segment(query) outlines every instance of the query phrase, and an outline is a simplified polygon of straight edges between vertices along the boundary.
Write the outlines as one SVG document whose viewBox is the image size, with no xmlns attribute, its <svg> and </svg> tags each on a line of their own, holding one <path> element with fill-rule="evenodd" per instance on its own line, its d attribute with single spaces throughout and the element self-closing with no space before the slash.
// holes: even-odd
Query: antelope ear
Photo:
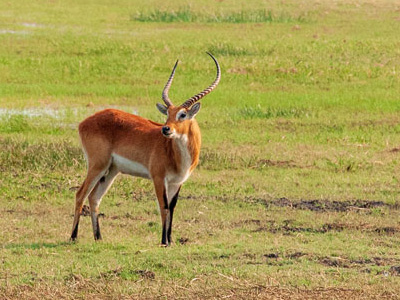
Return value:
<svg viewBox="0 0 400 300">
<path fill-rule="evenodd" d="M 194 118 L 195 116 L 199 111 L 201 106 L 201 103 L 198 102 L 198 103 L 193 104 L 191 108 L 188 111 L 189 118 Z"/>
<path fill-rule="evenodd" d="M 157 108 L 162 114 L 167 115 L 168 108 L 164 105 L 159 103 L 158 103 L 156 105 Z"/>
</svg>

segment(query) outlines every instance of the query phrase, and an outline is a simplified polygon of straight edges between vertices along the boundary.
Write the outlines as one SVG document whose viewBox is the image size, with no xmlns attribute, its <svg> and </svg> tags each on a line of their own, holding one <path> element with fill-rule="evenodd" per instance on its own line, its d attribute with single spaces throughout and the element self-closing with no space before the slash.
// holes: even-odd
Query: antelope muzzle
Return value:
<svg viewBox="0 0 400 300">
<path fill-rule="evenodd" d="M 162 134 L 166 137 L 170 137 L 172 134 L 171 128 L 170 127 L 165 125 L 164 127 L 163 125 L 161 132 L 162 130 Z"/>
</svg>

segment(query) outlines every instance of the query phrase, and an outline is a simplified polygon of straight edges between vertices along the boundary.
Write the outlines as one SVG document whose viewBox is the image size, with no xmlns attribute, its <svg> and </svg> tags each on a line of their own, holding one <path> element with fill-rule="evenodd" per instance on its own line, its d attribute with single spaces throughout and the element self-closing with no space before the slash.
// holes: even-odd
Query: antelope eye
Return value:
<svg viewBox="0 0 400 300">
<path fill-rule="evenodd" d="M 181 120 L 182 119 L 186 118 L 186 113 L 182 113 L 180 116 Z"/>
</svg>

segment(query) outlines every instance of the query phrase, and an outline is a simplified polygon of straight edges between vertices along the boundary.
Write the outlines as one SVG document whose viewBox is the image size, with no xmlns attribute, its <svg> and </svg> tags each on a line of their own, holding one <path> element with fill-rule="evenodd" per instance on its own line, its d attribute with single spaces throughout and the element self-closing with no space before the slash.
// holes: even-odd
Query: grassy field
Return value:
<svg viewBox="0 0 400 300">
<path fill-rule="evenodd" d="M 179 1 L 97 0 L 74 1 L 15 0 L 0 2 L 0 299 L 129 299 L 133 298 L 198 299 L 212 298 L 331 299 L 397 299 L 400 292 L 400 207 L 399 198 L 400 162 L 400 4 L 393 0 L 230 1 L 224 0 Z M 221 63 L 222 79 L 217 89 L 203 100 L 197 119 L 202 130 L 203 142 L 200 164 L 182 190 L 175 214 L 172 247 L 160 248 L 161 225 L 152 182 L 120 175 L 100 206 L 103 242 L 93 242 L 90 218 L 82 217 L 78 243 L 68 243 L 73 217 L 75 192 L 84 179 L 86 168 L 77 133 L 77 124 L 90 114 L 107 107 L 115 107 L 162 123 L 164 119 L 154 105 L 161 100 L 161 92 L 176 59 L 181 60 L 169 96 L 178 104 L 209 85 L 215 76 L 215 66 L 205 51 L 211 51 Z"/>
</svg>

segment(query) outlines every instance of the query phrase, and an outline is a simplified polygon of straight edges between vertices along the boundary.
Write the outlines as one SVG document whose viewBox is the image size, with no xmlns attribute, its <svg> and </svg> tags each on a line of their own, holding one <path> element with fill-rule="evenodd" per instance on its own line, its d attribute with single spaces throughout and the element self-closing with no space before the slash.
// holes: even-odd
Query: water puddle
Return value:
<svg viewBox="0 0 400 300">
<path fill-rule="evenodd" d="M 109 108 L 120 109 L 126 112 L 138 115 L 137 109 L 131 107 L 111 106 L 106 107 L 96 107 L 74 108 L 70 108 L 56 109 L 47 107 L 41 108 L 34 108 L 14 109 L 10 109 L 0 108 L 0 117 L 4 117 L 21 116 L 29 118 L 46 117 L 56 119 L 62 119 L 68 117 L 80 117 L 91 114 L 104 109 Z"/>
<path fill-rule="evenodd" d="M 1 28 L 3 29 L 0 29 L 0 34 L 4 34 L 23 35 L 27 35 L 32 33 L 32 31 L 24 30 L 17 30 L 5 28 Z M 25 22 L 18 24 L 28 29 L 41 28 L 43 28 L 48 27 L 42 24 Z"/>
<path fill-rule="evenodd" d="M 16 30 L 4 29 L 0 29 L 0 34 L 9 34 L 22 35 L 26 35 L 30 34 L 30 32 L 23 30 Z"/>
<path fill-rule="evenodd" d="M 42 28 L 46 27 L 45 25 L 41 24 L 34 23 L 30 23 L 24 22 L 26 23 L 21 23 L 22 26 L 32 28 Z"/>
</svg>

